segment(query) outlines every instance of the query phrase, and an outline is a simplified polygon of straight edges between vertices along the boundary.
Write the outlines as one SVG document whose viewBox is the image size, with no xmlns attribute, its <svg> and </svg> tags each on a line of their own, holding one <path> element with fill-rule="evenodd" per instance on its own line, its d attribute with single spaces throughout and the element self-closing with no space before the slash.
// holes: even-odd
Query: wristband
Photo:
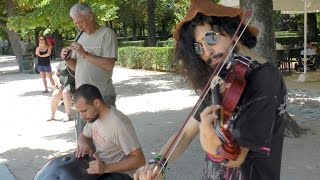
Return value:
<svg viewBox="0 0 320 180">
<path fill-rule="evenodd" d="M 88 53 L 89 52 L 85 52 L 83 56 L 82 55 L 83 59 L 85 59 L 85 58 Z"/>
<path fill-rule="evenodd" d="M 166 158 L 162 158 L 162 156 L 163 155 L 157 155 L 155 158 L 148 161 L 148 164 L 159 164 L 161 169 L 162 169 L 162 174 L 166 173 L 165 172 L 166 166 L 167 168 L 167 163 Z M 161 160 L 162 159 L 162 162 Z"/>
</svg>

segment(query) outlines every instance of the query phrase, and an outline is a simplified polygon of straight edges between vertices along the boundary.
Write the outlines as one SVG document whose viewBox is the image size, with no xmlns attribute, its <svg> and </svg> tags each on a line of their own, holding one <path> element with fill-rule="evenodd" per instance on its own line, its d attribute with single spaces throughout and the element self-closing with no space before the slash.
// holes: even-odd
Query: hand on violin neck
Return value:
<svg viewBox="0 0 320 180">
<path fill-rule="evenodd" d="M 225 83 L 225 82 L 221 84 L 220 87 L 220 92 L 221 94 L 225 92 L 229 87 L 230 89 L 231 83 Z"/>
<path fill-rule="evenodd" d="M 214 125 L 215 122 L 217 118 L 216 112 L 217 112 L 219 108 L 220 110 L 220 105 L 212 105 L 207 107 L 201 112 L 200 117 L 201 119 L 200 126 L 204 125 L 206 126 L 210 125 Z"/>
</svg>

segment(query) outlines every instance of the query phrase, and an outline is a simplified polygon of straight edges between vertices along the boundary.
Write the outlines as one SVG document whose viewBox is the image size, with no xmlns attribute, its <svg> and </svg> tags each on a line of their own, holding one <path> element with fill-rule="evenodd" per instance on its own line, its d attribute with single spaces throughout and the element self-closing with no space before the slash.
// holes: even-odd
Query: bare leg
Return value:
<svg viewBox="0 0 320 180">
<path fill-rule="evenodd" d="M 72 100 L 70 92 L 66 90 L 63 90 L 62 94 L 64 103 L 66 116 L 64 120 L 67 121 L 69 121 L 71 116 L 71 112 Z"/>
<path fill-rule="evenodd" d="M 45 87 L 45 91 L 43 92 L 48 92 L 47 86 L 46 73 L 42 71 L 41 73 L 40 71 L 40 75 L 42 79 L 44 87 Z"/>
<path fill-rule="evenodd" d="M 55 86 L 55 83 L 52 76 L 52 72 L 48 72 L 47 75 L 49 79 L 52 86 Z"/>
<path fill-rule="evenodd" d="M 59 101 L 61 100 L 62 96 L 62 92 L 58 89 L 57 89 L 53 91 L 51 102 L 51 119 L 54 120 L 55 118 L 55 113 L 58 107 Z"/>
</svg>

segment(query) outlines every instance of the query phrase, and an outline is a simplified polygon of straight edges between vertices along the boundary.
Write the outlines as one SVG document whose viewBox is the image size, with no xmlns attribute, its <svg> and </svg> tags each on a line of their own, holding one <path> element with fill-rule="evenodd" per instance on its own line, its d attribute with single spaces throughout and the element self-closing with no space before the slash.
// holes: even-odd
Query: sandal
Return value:
<svg viewBox="0 0 320 180">
<path fill-rule="evenodd" d="M 59 119 L 59 118 L 52 117 L 46 120 L 49 121 L 59 121 L 64 119 L 62 118 Z"/>
<path fill-rule="evenodd" d="M 42 93 L 48 93 L 48 92 L 47 88 L 46 90 L 42 91 Z"/>
<path fill-rule="evenodd" d="M 62 122 L 63 120 L 63 122 L 67 122 L 71 120 L 72 120 L 71 116 L 65 116 L 67 117 L 63 118 Z"/>
</svg>

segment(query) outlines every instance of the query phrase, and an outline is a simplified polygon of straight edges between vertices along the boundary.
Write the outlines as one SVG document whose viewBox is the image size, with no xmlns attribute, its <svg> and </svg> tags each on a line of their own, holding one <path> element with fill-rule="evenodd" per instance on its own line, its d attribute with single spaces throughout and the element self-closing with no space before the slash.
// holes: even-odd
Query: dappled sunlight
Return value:
<svg viewBox="0 0 320 180">
<path fill-rule="evenodd" d="M 15 56 L 5 55 L 6 56 L 0 55 L 0 63 L 8 62 L 12 61 L 16 61 L 16 57 Z"/>
<path fill-rule="evenodd" d="M 132 114 L 142 112 L 156 112 L 166 110 L 179 110 L 190 107 L 194 106 L 198 98 L 193 91 L 187 90 L 172 90 L 165 92 L 159 92 L 146 94 L 135 96 L 125 97 L 117 99 L 117 108 L 124 112 L 126 114 Z"/>
<path fill-rule="evenodd" d="M 318 108 L 320 105 L 320 93 L 316 92 L 308 92 L 307 94 L 306 90 L 289 90 L 288 93 L 288 99 L 289 105 L 304 106 L 304 108 Z"/>
<path fill-rule="evenodd" d="M 14 175 L 16 179 L 23 180 L 28 179 L 32 179 L 41 168 L 53 158 L 65 154 L 69 153 L 70 152 L 65 152 L 52 150 L 48 150 L 43 148 L 33 148 L 25 146 L 23 148 L 23 146 L 19 148 L 14 148 L 7 151 L 1 153 L 0 157 L 0 161 L 5 162 L 8 167 L 11 171 L 20 172 L 27 172 L 27 177 L 25 173 L 15 173 Z M 11 166 L 14 164 L 18 164 L 20 166 Z M 60 146 L 62 145 L 61 143 Z"/>
</svg>

